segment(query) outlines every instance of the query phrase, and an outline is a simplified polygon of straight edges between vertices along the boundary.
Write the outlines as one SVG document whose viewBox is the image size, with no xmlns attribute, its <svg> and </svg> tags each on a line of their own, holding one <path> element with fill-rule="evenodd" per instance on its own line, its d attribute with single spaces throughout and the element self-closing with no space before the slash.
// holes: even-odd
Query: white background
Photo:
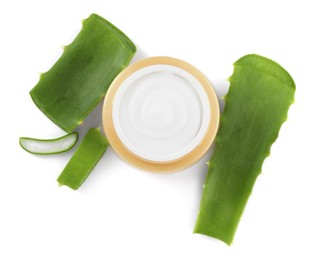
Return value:
<svg viewBox="0 0 314 260">
<path fill-rule="evenodd" d="M 93 0 L 16 1 L 12 0 L 0 2 L 0 86 L 1 92 L 0 111 L 1 115 L 0 222 L 0 259 L 6 260 L 29 259 L 35 260 L 92 259 L 242 259 L 314 259 L 314 222 L 313 119 L 313 100 L 314 48 L 313 31 L 314 19 L 312 1 L 267 1 L 239 1 L 162 0 L 156 1 L 124 0 L 99 1 Z M 65 133 L 47 119 L 32 102 L 28 93 L 38 80 L 38 73 L 48 70 L 62 53 L 62 46 L 70 43 L 81 28 L 80 21 L 93 12 L 100 14 L 124 31 L 138 45 L 138 53 L 134 60 L 157 55 L 167 55 L 182 59 L 194 65 L 206 74 L 213 84 L 219 96 L 225 95 L 228 87 L 227 79 L 232 73 L 232 63 L 245 54 L 254 53 L 266 56 L 278 62 L 290 72 L 297 85 L 295 103 L 289 111 L 289 119 L 282 127 L 279 138 L 272 148 L 271 155 L 264 163 L 263 172 L 257 181 L 231 247 L 215 239 L 192 233 L 199 205 L 203 183 L 207 170 L 206 162 L 209 158 L 209 153 L 197 164 L 190 168 L 174 174 L 154 174 L 138 170 L 124 163 L 109 149 L 80 190 L 74 192 L 66 187 L 58 187 L 56 179 L 75 149 L 65 154 L 43 157 L 29 154 L 20 148 L 18 142 L 18 136 L 49 138 L 60 136 Z M 90 126 L 101 126 L 101 103 L 78 130 L 81 138 Z"/>
</svg>

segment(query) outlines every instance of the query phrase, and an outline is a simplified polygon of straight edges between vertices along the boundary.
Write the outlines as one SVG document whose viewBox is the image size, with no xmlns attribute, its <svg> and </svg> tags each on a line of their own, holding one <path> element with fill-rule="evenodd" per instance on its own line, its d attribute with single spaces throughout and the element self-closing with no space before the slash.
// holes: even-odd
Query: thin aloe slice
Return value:
<svg viewBox="0 0 314 260">
<path fill-rule="evenodd" d="M 105 152 L 109 144 L 107 140 L 100 132 L 99 128 L 91 128 L 86 135 L 80 144 L 72 157 L 60 175 L 57 180 L 60 185 L 65 185 L 69 187 L 74 190 L 77 190 L 84 182 Z"/>
<path fill-rule="evenodd" d="M 136 52 L 136 47 L 128 37 L 121 31 L 105 19 L 95 14 L 91 14 L 87 19 L 83 21 L 82 29 L 72 43 L 64 48 L 64 53 L 48 72 L 42 74 L 38 83 L 30 92 L 31 97 L 39 109 L 52 121 L 66 131 L 71 132 L 82 122 L 89 113 L 100 101 L 104 96 L 109 86 L 118 73 L 126 67 Z"/>
<path fill-rule="evenodd" d="M 24 137 L 20 137 L 19 139 L 19 143 L 21 147 L 25 150 L 30 153 L 44 155 L 56 154 L 65 152 L 72 148 L 76 143 L 78 138 L 78 132 L 74 132 L 55 139 L 39 139 Z"/>
<path fill-rule="evenodd" d="M 233 240 L 239 221 L 256 179 L 261 171 L 264 160 L 269 154 L 271 146 L 277 137 L 281 126 L 286 119 L 289 107 L 294 102 L 295 84 L 290 75 L 278 64 L 266 58 L 256 55 L 247 55 L 235 62 L 233 74 L 230 79 L 230 89 L 225 98 L 225 108 L 221 118 L 221 124 L 216 139 L 216 145 L 209 163 L 208 175 L 206 179 L 194 232 L 203 234 L 217 238 L 230 245 Z"/>
</svg>

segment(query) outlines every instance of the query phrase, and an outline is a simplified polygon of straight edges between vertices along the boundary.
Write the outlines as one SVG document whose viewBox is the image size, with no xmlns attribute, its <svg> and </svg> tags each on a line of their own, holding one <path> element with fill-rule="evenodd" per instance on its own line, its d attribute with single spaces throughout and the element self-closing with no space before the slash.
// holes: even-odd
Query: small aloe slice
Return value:
<svg viewBox="0 0 314 260">
<path fill-rule="evenodd" d="M 126 35 L 112 24 L 97 14 L 93 14 L 83 21 L 82 29 L 72 43 L 64 48 L 64 53 L 48 72 L 41 74 L 39 82 L 30 92 L 31 97 L 39 109 L 52 121 L 67 132 L 72 132 L 85 118 L 89 113 L 100 101 L 104 96 L 109 86 L 118 73 L 126 67 L 136 52 L 136 47 Z"/>
<path fill-rule="evenodd" d="M 30 153 L 44 155 L 56 154 L 65 152 L 72 148 L 76 143 L 78 138 L 78 136 L 77 132 L 74 132 L 55 139 L 47 139 L 49 140 L 31 138 L 25 137 L 20 137 L 19 140 L 20 146 L 25 150 Z"/>
<path fill-rule="evenodd" d="M 107 140 L 100 132 L 99 128 L 91 128 L 86 135 L 80 144 L 72 157 L 60 175 L 57 180 L 60 185 L 65 185 L 69 187 L 74 190 L 77 190 L 82 184 L 84 182 L 105 152 L 109 144 Z"/>
<path fill-rule="evenodd" d="M 271 146 L 277 137 L 281 126 L 286 119 L 289 107 L 294 102 L 295 84 L 290 75 L 278 64 L 266 58 L 256 55 L 247 55 L 235 62 L 233 74 L 230 79 L 230 89 L 225 98 L 225 108 L 221 118 L 221 124 L 215 141 L 216 145 L 209 163 L 208 175 L 206 179 L 194 232 L 203 234 L 217 238 L 230 245 L 233 240 L 239 221 L 256 179 L 261 171 L 264 159 L 269 155 Z"/>
</svg>

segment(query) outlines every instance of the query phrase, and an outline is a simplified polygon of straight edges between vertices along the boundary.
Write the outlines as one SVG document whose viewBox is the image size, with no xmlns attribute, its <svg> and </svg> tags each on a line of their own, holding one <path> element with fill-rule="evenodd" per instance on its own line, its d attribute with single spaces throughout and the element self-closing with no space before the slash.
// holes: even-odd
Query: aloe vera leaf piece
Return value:
<svg viewBox="0 0 314 260">
<path fill-rule="evenodd" d="M 89 113 L 100 101 L 104 96 L 109 86 L 118 73 L 126 67 L 136 52 L 136 47 L 126 35 L 112 24 L 96 14 L 93 14 L 83 21 L 82 29 L 72 43 L 64 48 L 64 53 L 48 72 L 41 74 L 40 79 L 36 86 L 30 91 L 30 95 L 37 106 L 46 116 L 65 131 L 70 132 L 83 122 L 85 118 Z"/>
<path fill-rule="evenodd" d="M 252 54 L 243 57 L 234 63 L 234 72 L 230 79 L 230 89 L 225 98 L 225 108 L 221 118 L 221 124 L 216 139 L 216 145 L 211 158 L 202 196 L 199 212 L 194 230 L 194 232 L 214 237 L 223 241 L 228 245 L 232 243 L 239 221 L 256 179 L 261 170 L 264 159 L 269 155 L 271 146 L 277 137 L 282 123 L 286 120 L 289 107 L 294 102 L 295 84 L 288 72 L 275 62 L 264 57 Z"/>
<path fill-rule="evenodd" d="M 26 137 L 20 137 L 19 139 L 19 143 L 21 147 L 25 150 L 30 153 L 42 155 L 46 155 L 62 153 L 67 151 L 73 147 L 76 143 L 78 138 L 78 132 L 74 132 L 55 139 L 38 139 Z"/>
<path fill-rule="evenodd" d="M 57 180 L 60 185 L 65 185 L 69 187 L 74 190 L 77 190 L 82 184 L 84 182 L 105 152 L 109 144 L 107 140 L 100 132 L 99 128 L 91 128 L 87 133 L 70 160 L 60 175 Z"/>
</svg>

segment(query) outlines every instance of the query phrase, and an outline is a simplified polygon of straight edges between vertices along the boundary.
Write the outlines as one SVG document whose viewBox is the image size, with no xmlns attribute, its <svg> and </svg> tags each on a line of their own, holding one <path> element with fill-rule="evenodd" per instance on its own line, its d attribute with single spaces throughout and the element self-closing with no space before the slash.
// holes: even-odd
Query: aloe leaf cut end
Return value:
<svg viewBox="0 0 314 260">
<path fill-rule="evenodd" d="M 42 155 L 46 155 L 62 153 L 67 151 L 73 147 L 76 143 L 78 138 L 78 132 L 74 132 L 55 139 L 38 139 L 26 137 L 20 137 L 19 139 L 19 143 L 22 148 L 26 151 L 30 153 Z"/>
</svg>

